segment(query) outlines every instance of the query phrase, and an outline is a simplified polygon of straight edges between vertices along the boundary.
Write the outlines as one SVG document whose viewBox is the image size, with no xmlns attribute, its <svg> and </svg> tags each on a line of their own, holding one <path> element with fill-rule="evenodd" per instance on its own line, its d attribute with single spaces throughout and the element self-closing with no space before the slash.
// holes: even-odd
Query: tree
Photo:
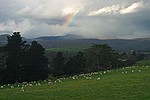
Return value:
<svg viewBox="0 0 150 100">
<path fill-rule="evenodd" d="M 63 75 L 64 71 L 63 70 L 64 64 L 64 60 L 65 60 L 63 56 L 62 52 L 59 52 L 57 53 L 55 58 L 53 58 L 52 64 L 53 70 L 52 68 L 52 73 L 54 76 L 58 76 Z"/>
<path fill-rule="evenodd" d="M 21 32 L 14 32 L 12 36 L 8 36 L 8 40 L 6 41 L 8 41 L 6 45 L 6 49 L 8 53 L 7 62 L 6 60 L 7 67 L 6 69 L 8 74 L 7 75 L 8 81 L 9 83 L 20 82 L 21 80 L 21 76 L 23 69 L 24 59 L 23 61 L 24 57 L 23 59 L 24 55 L 23 52 L 25 45 L 26 42 L 24 41 L 22 41 L 22 39 L 19 33 Z"/>
<path fill-rule="evenodd" d="M 24 78 L 28 81 L 40 80 L 41 78 L 41 80 L 47 78 L 49 73 L 48 62 L 48 60 L 45 56 L 45 50 L 40 44 L 35 41 L 34 40 L 31 44 L 31 45 L 27 53 L 26 62 L 25 70 L 25 74 L 26 78 Z"/>
<path fill-rule="evenodd" d="M 64 70 L 65 74 L 76 74 L 82 72 L 86 71 L 85 70 L 85 66 L 86 66 L 85 62 L 86 62 L 84 55 L 84 53 L 82 52 L 78 52 L 74 57 L 70 57 L 70 58 L 66 64 L 65 63 L 65 67 Z"/>
<path fill-rule="evenodd" d="M 14 32 L 13 35 L 8 37 L 8 41 L 5 47 L 0 47 L 0 82 L 7 83 L 11 83 L 27 81 L 41 80 L 47 78 L 49 73 L 48 60 L 45 56 L 45 50 L 40 44 L 35 41 L 32 42 L 31 45 L 27 45 L 25 44 L 26 42 L 22 40 L 21 36 L 19 32 Z"/>
<path fill-rule="evenodd" d="M 94 45 L 90 48 L 83 51 L 85 51 L 86 63 L 88 67 L 88 70 L 91 71 L 96 71 L 106 69 L 112 68 L 114 64 L 114 61 L 115 63 L 118 59 L 118 58 L 117 54 L 118 55 L 114 50 L 113 51 L 111 47 L 106 44 L 96 44 Z"/>
<path fill-rule="evenodd" d="M 5 83 L 7 77 L 6 76 L 6 66 L 7 68 L 6 63 L 7 53 L 4 46 L 1 46 L 0 49 L 0 83 Z"/>
</svg>

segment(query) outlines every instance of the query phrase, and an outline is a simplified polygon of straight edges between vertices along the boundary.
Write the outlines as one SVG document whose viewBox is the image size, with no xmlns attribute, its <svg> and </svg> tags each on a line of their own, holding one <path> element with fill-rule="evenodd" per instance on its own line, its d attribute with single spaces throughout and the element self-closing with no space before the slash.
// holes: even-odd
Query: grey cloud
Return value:
<svg viewBox="0 0 150 100">
<path fill-rule="evenodd" d="M 71 0 L 73 1 L 67 0 L 54 0 L 56 1 L 48 0 L 30 0 L 29 2 L 21 0 L 1 0 L 0 3 L 0 34 L 8 32 L 9 33 L 16 30 L 17 29 L 22 31 L 22 35 L 25 37 L 36 37 L 44 35 L 61 35 L 69 33 L 80 34 L 88 37 L 105 38 L 127 38 L 146 37 L 150 37 L 150 13 L 150 1 L 148 0 L 122 0 L 124 1 L 118 0 Z M 138 12 L 130 13 L 129 13 L 125 15 L 114 15 L 108 14 L 110 15 L 96 16 L 89 16 L 91 17 L 86 16 L 89 12 L 96 11 L 100 9 L 101 8 L 119 4 L 120 5 L 125 5 L 123 6 L 128 7 L 131 5 L 136 2 L 141 2 L 139 1 L 143 1 L 145 5 Z M 80 8 L 80 10 L 76 15 L 69 25 L 66 27 L 62 26 L 66 22 L 65 18 L 69 15 L 66 14 L 74 12 Z M 65 12 L 66 15 L 63 15 L 63 9 L 67 9 Z M 39 14 L 41 14 L 42 13 L 45 12 L 45 16 Z M 12 21 L 14 24 L 11 26 Z M 73 10 L 71 9 L 75 9 L 75 11 Z"/>
<path fill-rule="evenodd" d="M 149 13 L 150 9 L 146 8 L 147 9 L 144 9 L 139 12 L 133 14 L 121 15 L 109 15 L 93 17 L 89 17 L 83 20 L 79 23 L 82 27 L 87 28 L 86 31 L 89 32 L 90 32 L 91 36 L 101 37 L 108 36 L 119 38 L 132 38 L 149 36 L 150 32 L 149 25 L 150 20 Z M 89 31 L 92 30 L 91 32 Z"/>
</svg>

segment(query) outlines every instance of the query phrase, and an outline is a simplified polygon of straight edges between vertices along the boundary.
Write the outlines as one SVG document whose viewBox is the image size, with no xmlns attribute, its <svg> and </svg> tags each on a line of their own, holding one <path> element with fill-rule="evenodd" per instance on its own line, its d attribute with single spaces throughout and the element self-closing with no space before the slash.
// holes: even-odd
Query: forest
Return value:
<svg viewBox="0 0 150 100">
<path fill-rule="evenodd" d="M 69 56 L 64 56 L 63 52 L 57 52 L 54 57 L 52 57 L 51 61 L 45 54 L 45 48 L 43 48 L 41 44 L 40 45 L 37 41 L 33 41 L 29 44 L 26 43 L 26 41 L 23 41 L 20 32 L 14 32 L 12 35 L 7 37 L 7 41 L 6 45 L 1 46 L 0 49 L 0 84 L 13 83 L 29 82 L 34 81 L 44 80 L 48 78 L 50 76 L 54 77 L 58 77 L 70 75 L 74 75 L 83 73 L 87 73 L 96 71 L 100 71 L 104 70 L 113 69 L 134 64 L 137 60 L 141 60 L 144 56 L 140 54 L 137 54 L 135 50 L 129 53 L 123 52 L 118 52 L 114 50 L 109 46 L 106 44 L 94 44 L 90 47 L 81 51 L 78 52 L 73 55 Z"/>
</svg>

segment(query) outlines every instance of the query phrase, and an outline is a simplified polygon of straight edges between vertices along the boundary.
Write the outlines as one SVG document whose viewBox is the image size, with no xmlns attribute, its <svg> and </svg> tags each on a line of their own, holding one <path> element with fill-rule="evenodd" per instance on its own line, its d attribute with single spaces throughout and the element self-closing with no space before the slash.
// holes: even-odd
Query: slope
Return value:
<svg viewBox="0 0 150 100">
<path fill-rule="evenodd" d="M 150 84 L 149 86 L 150 80 L 150 66 L 139 66 L 135 65 L 137 66 L 128 67 L 119 69 L 97 72 L 72 76 L 66 78 L 62 78 L 58 79 L 52 84 L 47 81 L 41 82 L 37 82 L 21 84 L 18 86 L 17 84 L 13 85 L 9 85 L 1 86 L 0 93 L 0 100 L 42 100 L 72 100 L 79 100 L 77 99 L 84 100 L 149 100 L 150 98 Z M 25 87 L 23 92 L 21 87 Z"/>
</svg>

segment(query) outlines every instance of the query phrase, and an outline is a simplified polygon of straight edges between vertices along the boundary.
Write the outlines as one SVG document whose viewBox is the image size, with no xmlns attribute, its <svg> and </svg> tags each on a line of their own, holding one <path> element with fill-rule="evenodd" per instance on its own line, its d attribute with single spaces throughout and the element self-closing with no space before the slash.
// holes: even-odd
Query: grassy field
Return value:
<svg viewBox="0 0 150 100">
<path fill-rule="evenodd" d="M 27 83 L 21 84 L 9 85 L 1 86 L 0 93 L 0 100 L 150 100 L 150 66 L 144 65 L 146 66 L 137 66 L 141 64 L 141 62 L 138 62 L 135 66 L 118 69 L 114 70 L 110 70 L 92 73 L 77 75 L 79 76 L 71 76 L 67 78 L 64 78 L 58 79 L 52 84 L 49 83 L 51 82 L 45 81 L 40 83 L 40 82 Z M 149 62 L 150 64 L 150 61 L 146 61 Z"/>
<path fill-rule="evenodd" d="M 136 66 L 150 66 L 150 60 L 140 60 L 142 61 L 138 61 L 135 65 Z"/>
<path fill-rule="evenodd" d="M 92 45 L 88 44 L 73 44 L 75 45 L 71 45 L 57 48 L 52 48 L 46 49 L 46 52 L 51 52 L 49 51 L 54 52 L 60 52 L 58 51 L 65 52 L 76 52 L 81 51 L 90 47 Z"/>
</svg>

